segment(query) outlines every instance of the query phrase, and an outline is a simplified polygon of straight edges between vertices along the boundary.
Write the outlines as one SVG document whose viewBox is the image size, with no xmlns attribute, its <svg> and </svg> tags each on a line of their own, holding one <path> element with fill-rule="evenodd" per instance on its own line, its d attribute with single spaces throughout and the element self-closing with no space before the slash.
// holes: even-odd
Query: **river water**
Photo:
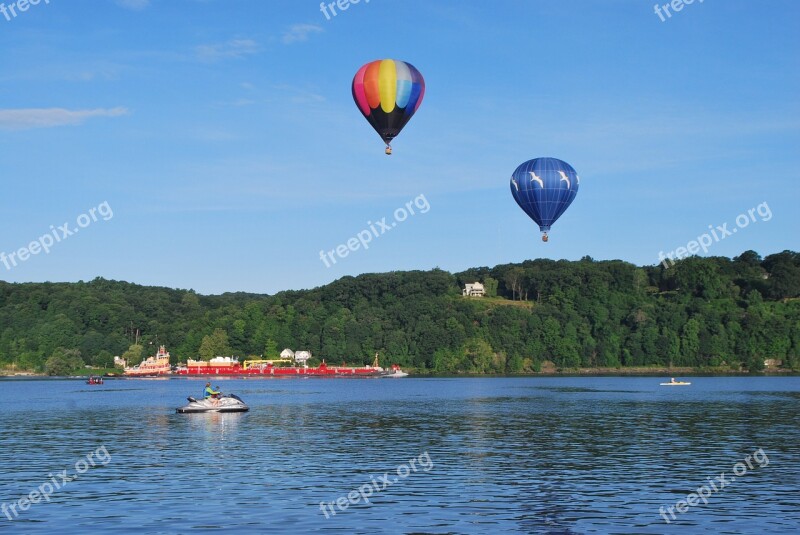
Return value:
<svg viewBox="0 0 800 535">
<path fill-rule="evenodd" d="M 0 401 L 0 505 L 0 533 L 182 533 L 194 531 L 252 533 L 551 533 L 800 533 L 800 378 L 690 378 L 691 387 L 661 387 L 659 378 L 560 377 L 556 378 L 430 378 L 374 379 L 314 378 L 214 380 L 226 392 L 236 393 L 252 407 L 244 414 L 175 414 L 188 395 L 200 396 L 204 382 L 190 379 L 109 380 L 99 387 L 77 380 L 3 380 Z"/>
</svg>

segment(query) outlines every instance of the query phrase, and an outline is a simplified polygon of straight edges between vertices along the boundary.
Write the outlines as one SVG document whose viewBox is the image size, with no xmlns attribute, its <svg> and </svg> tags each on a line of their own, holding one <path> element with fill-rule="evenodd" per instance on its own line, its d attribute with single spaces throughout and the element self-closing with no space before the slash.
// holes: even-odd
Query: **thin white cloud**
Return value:
<svg viewBox="0 0 800 535">
<path fill-rule="evenodd" d="M 216 61 L 228 58 L 237 58 L 256 53 L 259 51 L 259 46 L 254 40 L 246 39 L 234 39 L 225 43 L 196 46 L 195 50 L 198 58 L 204 61 Z"/>
<path fill-rule="evenodd" d="M 150 0 L 116 0 L 116 4 L 126 9 L 135 10 L 142 10 L 146 8 L 150 5 Z"/>
<path fill-rule="evenodd" d="M 284 84 L 282 85 L 277 85 L 273 86 L 276 90 L 289 95 L 288 100 L 293 103 L 298 104 L 309 104 L 325 102 L 326 98 L 322 95 L 312 91 L 289 85 Z"/>
<path fill-rule="evenodd" d="M 116 117 L 128 114 L 128 110 L 123 107 L 110 108 L 112 109 L 72 110 L 57 108 L 5 109 L 0 109 L 0 128 L 8 130 L 22 130 L 40 128 L 47 128 L 70 125 L 78 125 L 93 117 Z"/>
<path fill-rule="evenodd" d="M 298 42 L 303 42 L 309 39 L 310 34 L 324 32 L 323 28 L 317 25 L 311 24 L 294 24 L 282 35 L 282 42 L 285 44 L 290 44 Z"/>
</svg>

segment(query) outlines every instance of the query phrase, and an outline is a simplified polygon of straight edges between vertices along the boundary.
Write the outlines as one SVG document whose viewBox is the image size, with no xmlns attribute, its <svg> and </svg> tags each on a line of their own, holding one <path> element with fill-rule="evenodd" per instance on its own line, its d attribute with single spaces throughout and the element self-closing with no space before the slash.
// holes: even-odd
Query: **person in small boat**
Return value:
<svg viewBox="0 0 800 535">
<path fill-rule="evenodd" d="M 216 391 L 211 387 L 211 383 L 207 382 L 204 392 L 204 399 L 211 399 L 214 406 L 219 405 L 219 397 L 222 391 L 216 390 Z"/>
</svg>

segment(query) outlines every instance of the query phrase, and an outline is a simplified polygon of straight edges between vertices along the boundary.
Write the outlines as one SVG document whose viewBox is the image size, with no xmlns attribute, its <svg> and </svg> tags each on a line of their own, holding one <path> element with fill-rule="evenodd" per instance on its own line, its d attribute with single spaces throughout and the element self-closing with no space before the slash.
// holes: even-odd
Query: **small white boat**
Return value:
<svg viewBox="0 0 800 535">
<path fill-rule="evenodd" d="M 684 386 L 691 385 L 691 382 L 676 381 L 673 377 L 670 382 L 660 383 L 661 386 Z"/>
</svg>

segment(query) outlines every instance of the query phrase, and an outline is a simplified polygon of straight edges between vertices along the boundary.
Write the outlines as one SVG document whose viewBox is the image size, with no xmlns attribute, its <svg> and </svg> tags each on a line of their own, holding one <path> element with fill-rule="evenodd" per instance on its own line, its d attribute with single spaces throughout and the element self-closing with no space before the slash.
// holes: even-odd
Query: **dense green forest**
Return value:
<svg viewBox="0 0 800 535">
<path fill-rule="evenodd" d="M 384 362 L 440 372 L 509 373 L 537 371 L 545 360 L 560 368 L 640 366 L 744 367 L 756 371 L 763 368 L 765 358 L 779 359 L 785 367 L 800 368 L 800 254 L 789 250 L 763 258 L 749 250 L 734 259 L 691 257 L 667 268 L 663 265 L 640 267 L 621 261 L 565 261 L 535 260 L 450 274 L 441 270 L 385 273 L 346 277 L 312 290 L 283 292 L 270 296 L 243 293 L 203 296 L 192 291 L 142 286 L 98 278 L 90 282 L 13 284 L 0 282 L 0 367 L 61 373 L 88 364 L 111 367 L 114 354 L 136 361 L 165 343 L 175 362 L 223 354 L 276 356 L 282 348 L 305 349 L 330 363 L 366 363 L 379 351 Z M 483 281 L 491 297 L 466 299 L 460 295 L 464 282 Z M 139 345 L 133 345 L 137 331 L 141 335 Z"/>
</svg>

